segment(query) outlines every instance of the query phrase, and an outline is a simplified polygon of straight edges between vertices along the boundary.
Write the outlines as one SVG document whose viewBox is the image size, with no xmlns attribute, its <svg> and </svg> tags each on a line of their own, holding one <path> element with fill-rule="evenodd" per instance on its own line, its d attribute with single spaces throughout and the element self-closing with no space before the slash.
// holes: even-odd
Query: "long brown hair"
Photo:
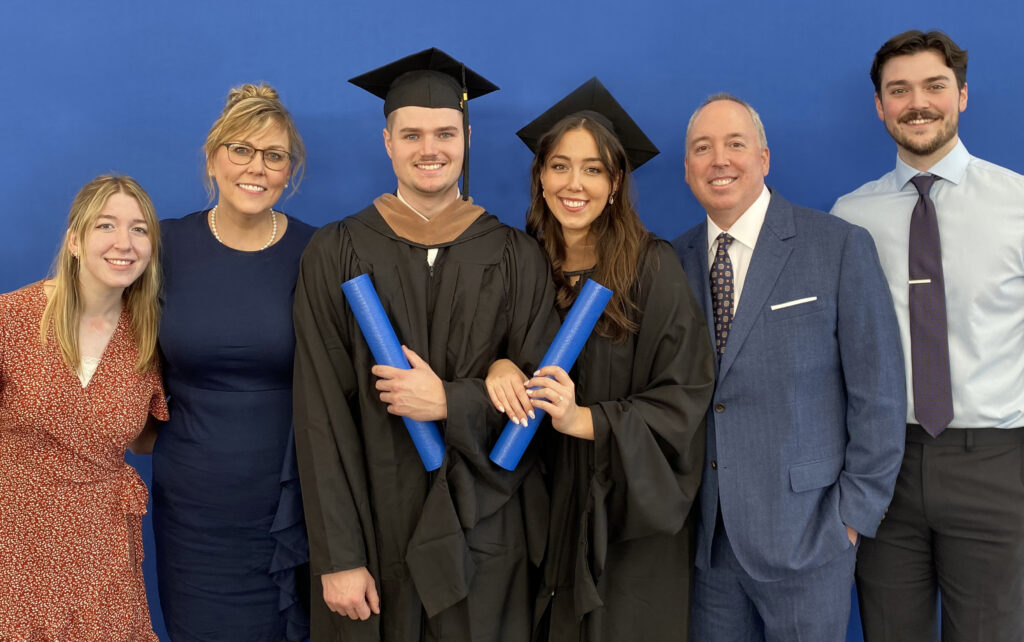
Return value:
<svg viewBox="0 0 1024 642">
<path fill-rule="evenodd" d="M 541 183 L 541 175 L 548 158 L 567 131 L 581 129 L 591 133 L 610 178 L 619 177 L 617 193 L 612 204 L 607 204 L 601 214 L 590 226 L 589 233 L 594 240 L 597 259 L 592 278 L 614 292 L 596 327 L 597 334 L 621 343 L 639 328 L 636 317 L 639 310 L 634 300 L 639 259 L 654 238 L 640 220 L 633 207 L 631 199 L 632 184 L 626 152 L 617 137 L 595 120 L 579 115 L 571 115 L 561 120 L 539 140 L 531 171 L 531 203 L 527 214 L 526 231 L 540 242 L 552 265 L 557 305 L 564 310 L 572 305 L 577 292 L 562 271 L 566 255 L 564 237 L 559 223 L 546 204 Z"/>
<path fill-rule="evenodd" d="M 135 180 L 127 176 L 101 175 L 88 182 L 76 195 L 70 209 L 65 237 L 57 254 L 51 274 L 54 286 L 44 310 L 40 324 L 40 341 L 46 345 L 48 331 L 51 327 L 65 363 L 73 370 L 78 370 L 81 359 L 78 335 L 82 310 L 79 274 L 81 262 L 70 253 L 69 242 L 72 238 L 77 240 L 79 246 L 84 246 L 87 233 L 91 230 L 108 199 L 114 194 L 121 193 L 136 199 L 143 214 L 151 247 L 150 261 L 143 272 L 123 293 L 124 305 L 129 312 L 132 330 L 138 350 L 138 359 L 135 365 L 136 372 L 146 372 L 156 366 L 158 361 L 156 348 L 159 322 L 159 297 L 161 285 L 161 272 L 159 264 L 160 244 L 159 226 L 155 209 L 147 193 Z"/>
</svg>

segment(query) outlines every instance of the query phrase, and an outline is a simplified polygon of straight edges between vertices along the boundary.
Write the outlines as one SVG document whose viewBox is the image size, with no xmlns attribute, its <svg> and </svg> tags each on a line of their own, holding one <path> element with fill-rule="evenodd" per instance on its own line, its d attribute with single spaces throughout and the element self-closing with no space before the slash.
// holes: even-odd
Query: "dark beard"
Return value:
<svg viewBox="0 0 1024 642">
<path fill-rule="evenodd" d="M 958 125 L 958 114 L 953 114 L 951 119 L 943 119 L 943 126 L 931 140 L 925 141 L 909 136 L 898 129 L 898 125 L 910 120 L 921 118 L 936 118 L 940 115 L 933 112 L 909 112 L 898 119 L 897 127 L 891 127 L 886 123 L 887 129 L 891 136 L 901 147 L 918 156 L 928 156 L 939 150 L 957 135 Z"/>
</svg>

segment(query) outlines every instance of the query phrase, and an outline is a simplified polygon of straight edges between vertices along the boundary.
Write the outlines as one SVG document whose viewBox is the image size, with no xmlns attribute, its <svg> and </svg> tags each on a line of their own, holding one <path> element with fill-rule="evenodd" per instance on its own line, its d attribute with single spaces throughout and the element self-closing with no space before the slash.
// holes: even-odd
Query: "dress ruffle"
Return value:
<svg viewBox="0 0 1024 642">
<path fill-rule="evenodd" d="M 297 568 L 309 562 L 309 552 L 294 444 L 294 433 L 290 430 L 280 477 L 280 497 L 270 530 L 275 543 L 275 547 L 270 566 L 270 576 L 279 588 L 279 610 L 287 623 L 286 640 L 299 641 L 309 637 L 309 623 L 306 609 L 300 601 L 297 582 Z"/>
</svg>

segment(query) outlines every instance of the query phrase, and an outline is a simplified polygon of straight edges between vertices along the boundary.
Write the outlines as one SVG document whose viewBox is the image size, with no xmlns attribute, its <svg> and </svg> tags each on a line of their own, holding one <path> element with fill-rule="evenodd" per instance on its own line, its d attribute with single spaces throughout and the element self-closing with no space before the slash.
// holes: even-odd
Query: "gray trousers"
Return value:
<svg viewBox="0 0 1024 642">
<path fill-rule="evenodd" d="M 943 642 L 1024 642 L 1024 429 L 948 429 L 934 439 L 919 426 L 909 425 L 906 452 L 890 506 L 875 539 L 863 539 L 858 555 L 856 577 L 865 642 L 931 642 L 939 639 L 938 598 L 941 594 L 941 633 Z"/>
</svg>

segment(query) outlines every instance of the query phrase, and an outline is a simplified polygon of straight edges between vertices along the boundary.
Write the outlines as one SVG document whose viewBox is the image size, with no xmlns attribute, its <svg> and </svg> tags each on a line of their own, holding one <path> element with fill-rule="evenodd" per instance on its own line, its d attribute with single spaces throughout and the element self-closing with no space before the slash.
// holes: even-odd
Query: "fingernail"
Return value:
<svg viewBox="0 0 1024 642">
<path fill-rule="evenodd" d="M 535 414 L 532 410 L 528 412 L 530 419 L 535 419 Z"/>
<path fill-rule="evenodd" d="M 502 406 L 498 406 L 497 409 L 500 413 L 505 413 L 505 410 Z"/>
</svg>

